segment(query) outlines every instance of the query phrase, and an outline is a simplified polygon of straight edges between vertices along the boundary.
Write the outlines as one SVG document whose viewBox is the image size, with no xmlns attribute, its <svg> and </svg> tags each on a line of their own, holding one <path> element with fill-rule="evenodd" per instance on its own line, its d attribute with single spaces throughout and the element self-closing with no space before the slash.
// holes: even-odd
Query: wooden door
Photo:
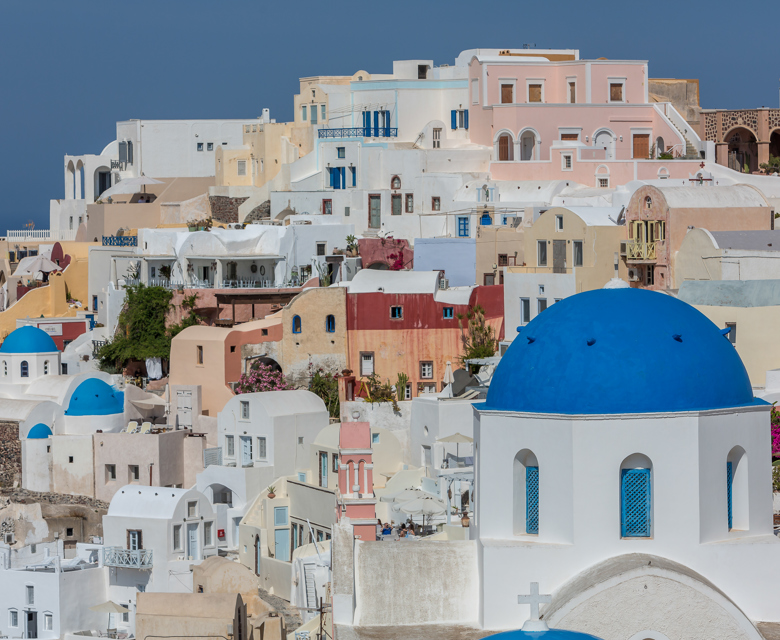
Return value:
<svg viewBox="0 0 780 640">
<path fill-rule="evenodd" d="M 576 83 L 573 82 L 569 82 L 569 103 L 573 104 L 576 103 Z"/>
<path fill-rule="evenodd" d="M 565 273 L 566 265 L 566 240 L 553 240 L 553 273 Z"/>
<path fill-rule="evenodd" d="M 369 228 L 377 229 L 381 227 L 381 197 L 378 195 L 369 195 Z"/>
<path fill-rule="evenodd" d="M 650 134 L 635 134 L 633 137 L 633 158 L 638 159 L 649 159 L 650 143 Z"/>
<path fill-rule="evenodd" d="M 499 161 L 510 161 L 510 143 L 511 141 L 508 135 L 503 135 L 499 137 Z"/>
<path fill-rule="evenodd" d="M 501 104 L 509 104 L 513 103 L 513 84 L 501 84 Z"/>
</svg>

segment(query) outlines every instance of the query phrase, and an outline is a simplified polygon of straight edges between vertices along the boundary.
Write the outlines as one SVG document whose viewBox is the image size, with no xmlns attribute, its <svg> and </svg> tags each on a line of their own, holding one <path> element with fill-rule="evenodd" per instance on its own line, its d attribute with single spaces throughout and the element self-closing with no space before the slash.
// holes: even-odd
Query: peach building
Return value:
<svg viewBox="0 0 780 640">
<path fill-rule="evenodd" d="M 376 499 L 373 489 L 372 433 L 369 422 L 343 422 L 340 427 L 339 438 L 339 463 L 337 500 L 342 508 L 337 508 L 337 516 L 349 518 L 356 538 L 365 541 L 376 541 Z"/>
<path fill-rule="evenodd" d="M 733 186 L 666 187 L 642 186 L 633 193 L 625 212 L 628 240 L 621 247 L 621 256 L 628 268 L 628 278 L 633 287 L 656 289 L 677 289 L 680 283 L 674 281 L 673 273 L 676 256 L 689 229 L 696 227 L 717 231 L 768 230 L 774 228 L 774 211 L 757 187 L 742 184 Z"/>
<path fill-rule="evenodd" d="M 648 91 L 648 66 L 646 61 L 599 60 L 580 60 L 578 51 L 549 52 L 543 50 L 531 52 L 477 50 L 470 53 L 469 90 L 470 136 L 471 142 L 494 148 L 491 176 L 498 180 L 522 180 L 567 179 L 586 185 L 607 188 L 636 180 L 656 179 L 662 175 L 686 179 L 703 157 L 714 161 L 712 145 L 706 145 L 670 102 L 650 102 Z"/>
</svg>

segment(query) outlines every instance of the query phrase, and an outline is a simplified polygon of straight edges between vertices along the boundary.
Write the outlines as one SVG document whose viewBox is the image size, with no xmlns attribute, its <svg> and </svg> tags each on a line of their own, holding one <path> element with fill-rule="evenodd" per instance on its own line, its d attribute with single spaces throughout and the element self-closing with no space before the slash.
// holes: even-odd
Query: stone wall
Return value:
<svg viewBox="0 0 780 640">
<path fill-rule="evenodd" d="M 238 207 L 249 198 L 245 197 L 209 196 L 209 201 L 212 219 L 216 222 L 231 223 L 238 223 Z"/>
<path fill-rule="evenodd" d="M 19 428 L 17 423 L 4 422 L 0 422 L 0 487 L 13 487 L 14 481 L 21 483 L 21 442 L 19 438 Z"/>
</svg>

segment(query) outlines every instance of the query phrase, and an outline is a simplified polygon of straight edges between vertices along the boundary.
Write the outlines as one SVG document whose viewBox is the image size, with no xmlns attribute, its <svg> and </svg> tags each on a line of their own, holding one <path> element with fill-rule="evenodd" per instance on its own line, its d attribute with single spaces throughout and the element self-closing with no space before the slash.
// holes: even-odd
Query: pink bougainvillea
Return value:
<svg viewBox="0 0 780 640">
<path fill-rule="evenodd" d="M 772 449 L 772 455 L 776 458 L 780 458 L 780 409 L 773 407 L 771 411 L 771 427 Z"/>
<path fill-rule="evenodd" d="M 236 385 L 235 390 L 236 394 L 242 394 L 268 391 L 285 390 L 295 388 L 287 382 L 281 371 L 273 369 L 271 366 L 258 362 L 253 365 L 247 374 L 243 374 Z"/>
</svg>

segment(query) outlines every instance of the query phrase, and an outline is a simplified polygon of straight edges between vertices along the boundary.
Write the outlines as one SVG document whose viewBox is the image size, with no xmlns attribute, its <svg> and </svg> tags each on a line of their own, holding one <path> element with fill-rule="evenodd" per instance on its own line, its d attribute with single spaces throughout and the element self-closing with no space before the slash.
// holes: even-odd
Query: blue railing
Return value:
<svg viewBox="0 0 780 640">
<path fill-rule="evenodd" d="M 127 247 L 134 247 L 138 246 L 138 236 L 102 236 L 102 246 Z"/>
<path fill-rule="evenodd" d="M 398 137 L 398 129 L 385 127 L 353 127 L 351 128 L 337 128 L 319 129 L 318 136 L 320 139 L 333 138 L 365 137 Z"/>
</svg>

